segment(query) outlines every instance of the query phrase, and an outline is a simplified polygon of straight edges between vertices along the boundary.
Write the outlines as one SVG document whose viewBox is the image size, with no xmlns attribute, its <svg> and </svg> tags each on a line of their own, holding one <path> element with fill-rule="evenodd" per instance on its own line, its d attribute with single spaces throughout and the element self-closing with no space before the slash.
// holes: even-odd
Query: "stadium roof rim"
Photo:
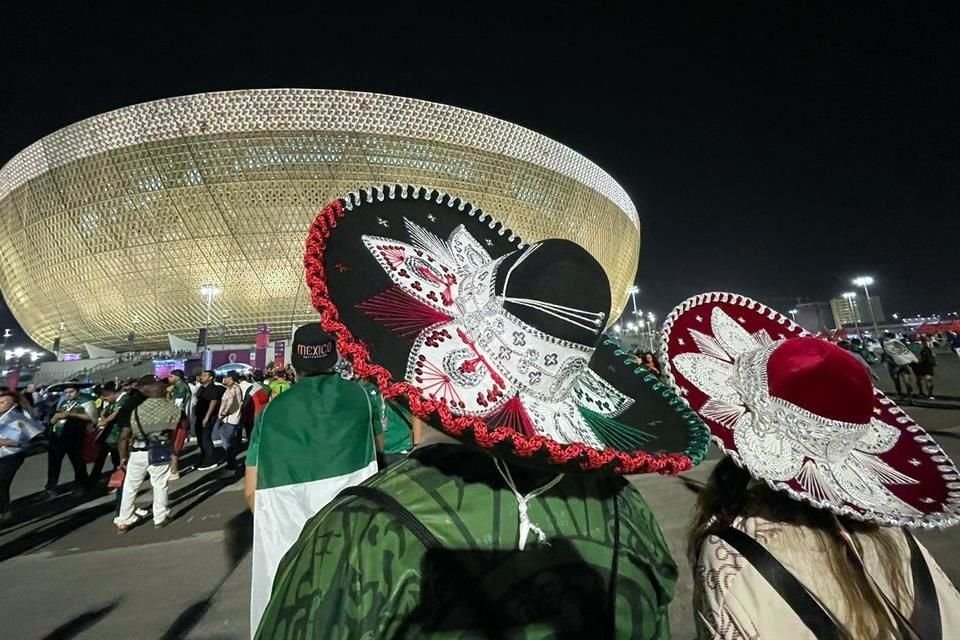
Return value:
<svg viewBox="0 0 960 640">
<path fill-rule="evenodd" d="M 424 139 L 493 152 L 554 171 L 586 185 L 613 202 L 639 230 L 637 209 L 623 188 L 599 166 L 567 146 L 524 127 L 477 112 L 433 102 L 378 93 L 316 89 L 259 89 L 202 93 L 135 104 L 97 115 L 57 130 L 25 148 L 0 168 L 0 200 L 28 181 L 52 169 L 96 154 L 144 143 L 157 142 L 187 136 L 277 130 L 334 130 Z M 339 119 L 329 117 L 331 112 L 340 115 Z"/>
</svg>

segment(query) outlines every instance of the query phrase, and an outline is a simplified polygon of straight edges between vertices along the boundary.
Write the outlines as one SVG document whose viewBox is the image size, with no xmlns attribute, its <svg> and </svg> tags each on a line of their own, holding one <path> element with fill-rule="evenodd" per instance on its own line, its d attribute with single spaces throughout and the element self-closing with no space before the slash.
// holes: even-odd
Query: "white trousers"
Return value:
<svg viewBox="0 0 960 640">
<path fill-rule="evenodd" d="M 119 516 L 114 519 L 115 525 L 130 525 L 135 523 L 138 519 L 135 513 L 135 500 L 140 487 L 149 474 L 153 495 L 153 520 L 156 525 L 165 521 L 169 514 L 168 501 L 168 484 L 170 473 L 170 464 L 148 465 L 148 451 L 132 451 L 127 462 L 126 474 L 124 483 Z"/>
</svg>

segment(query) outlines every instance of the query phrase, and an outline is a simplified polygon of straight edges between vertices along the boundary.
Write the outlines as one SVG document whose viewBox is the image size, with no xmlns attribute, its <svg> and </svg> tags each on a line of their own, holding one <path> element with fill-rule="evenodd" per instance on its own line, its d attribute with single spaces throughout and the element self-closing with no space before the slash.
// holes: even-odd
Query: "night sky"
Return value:
<svg viewBox="0 0 960 640">
<path fill-rule="evenodd" d="M 590 157 L 624 186 L 640 210 L 644 236 L 638 276 L 641 306 L 662 315 L 688 295 L 714 289 L 741 292 L 787 310 L 798 298 L 823 301 L 853 287 L 848 280 L 859 273 L 872 274 L 888 314 L 960 310 L 957 250 L 960 240 L 960 47 L 956 10 L 865 3 L 858 9 L 808 3 L 739 12 L 725 6 L 698 12 L 653 15 L 640 9 L 550 6 L 528 11 L 521 4 L 447 3 L 441 12 L 416 3 L 392 14 L 360 11 L 364 3 L 342 3 L 347 9 L 300 12 L 265 2 L 248 12 L 236 3 L 198 10 L 185 3 L 153 2 L 140 7 L 89 12 L 85 6 L 46 12 L 5 7 L 1 24 L 0 163 L 45 134 L 83 118 L 142 101 L 204 91 L 272 87 L 342 88 L 390 93 L 442 102 L 491 114 L 539 131 Z M 0 316 L 4 328 L 13 322 L 5 308 Z"/>
</svg>

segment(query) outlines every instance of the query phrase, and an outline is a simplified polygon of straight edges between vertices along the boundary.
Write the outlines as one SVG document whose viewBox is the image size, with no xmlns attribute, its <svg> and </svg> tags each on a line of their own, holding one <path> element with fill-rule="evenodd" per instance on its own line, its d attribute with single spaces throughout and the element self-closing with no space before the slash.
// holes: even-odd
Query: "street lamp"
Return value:
<svg viewBox="0 0 960 640">
<path fill-rule="evenodd" d="M 213 283 L 205 283 L 200 287 L 200 292 L 206 299 L 207 310 L 206 317 L 205 332 L 206 338 L 205 342 L 204 363 L 204 368 L 209 370 L 212 366 L 212 352 L 210 348 L 210 337 L 209 332 L 212 315 L 212 307 L 213 297 L 221 291 Z"/>
<path fill-rule="evenodd" d="M 864 291 L 874 330 L 874 337 L 879 339 L 879 331 L 868 287 L 874 285 L 874 279 L 870 276 L 861 276 L 856 278 L 852 281 L 854 285 L 862 287 Z"/>
<path fill-rule="evenodd" d="M 842 297 L 848 302 L 848 307 L 852 313 L 855 326 L 858 336 L 862 339 L 862 334 L 859 323 L 860 319 L 859 314 L 859 310 L 856 301 L 857 294 L 854 292 L 843 292 Z"/>
<path fill-rule="evenodd" d="M 636 296 L 639 294 L 640 290 L 638 286 L 634 285 L 629 288 L 628 292 L 631 296 L 632 299 L 633 313 L 636 318 L 639 312 L 637 307 Z"/>
</svg>

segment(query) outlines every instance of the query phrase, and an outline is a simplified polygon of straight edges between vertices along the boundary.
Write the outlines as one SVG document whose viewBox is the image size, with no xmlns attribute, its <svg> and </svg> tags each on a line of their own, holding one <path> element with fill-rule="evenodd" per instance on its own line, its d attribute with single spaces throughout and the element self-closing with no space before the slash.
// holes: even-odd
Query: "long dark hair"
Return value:
<svg viewBox="0 0 960 640">
<path fill-rule="evenodd" d="M 662 370 L 656 356 L 653 352 L 649 351 L 644 351 L 640 356 L 640 360 L 641 364 L 645 366 L 649 366 L 647 362 L 647 357 L 649 354 L 651 363 L 658 372 Z"/>
<path fill-rule="evenodd" d="M 835 515 L 826 509 L 820 509 L 799 501 L 758 481 L 754 481 L 747 470 L 739 466 L 729 457 L 725 457 L 717 465 L 699 495 L 695 514 L 688 538 L 688 553 L 692 567 L 696 567 L 700 548 L 707 537 L 730 526 L 736 518 L 758 516 L 772 522 L 805 527 L 814 531 L 827 551 L 830 569 L 847 603 L 851 618 L 846 632 L 850 638 L 873 637 L 897 637 L 898 630 L 890 619 L 886 606 L 874 590 L 848 545 L 841 537 L 843 529 L 849 532 L 862 557 L 862 549 L 858 538 L 869 538 L 874 544 L 888 582 L 894 588 L 892 599 L 901 612 L 911 600 L 904 575 L 900 548 L 897 543 L 898 530 Z M 875 636 L 871 630 L 880 631 Z"/>
</svg>

